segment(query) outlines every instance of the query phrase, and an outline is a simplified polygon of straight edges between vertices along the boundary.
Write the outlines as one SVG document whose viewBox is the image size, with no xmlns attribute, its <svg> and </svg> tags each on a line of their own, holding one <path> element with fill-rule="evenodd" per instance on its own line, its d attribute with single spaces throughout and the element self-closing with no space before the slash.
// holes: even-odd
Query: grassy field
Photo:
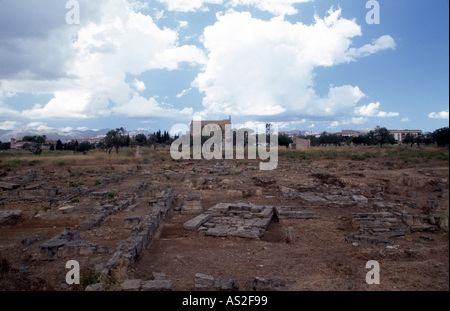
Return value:
<svg viewBox="0 0 450 311">
<path fill-rule="evenodd" d="M 90 151 L 86 154 L 79 153 L 75 154 L 71 151 L 45 151 L 39 156 L 34 155 L 27 151 L 7 152 L 0 153 L 0 170 L 9 171 L 16 168 L 37 166 L 42 165 L 48 166 L 63 167 L 67 165 L 97 165 L 112 164 L 116 165 L 137 164 L 145 164 L 158 162 L 167 164 L 174 161 L 171 157 L 168 146 L 164 149 L 142 148 L 142 159 L 135 158 L 135 148 L 124 148 L 120 150 L 119 154 L 113 153 L 109 154 L 99 151 Z M 365 161 L 371 159 L 397 160 L 412 164 L 427 163 L 430 161 L 442 161 L 449 162 L 449 149 L 432 146 L 421 147 L 421 148 L 405 146 L 389 146 L 385 148 L 375 147 L 314 147 L 308 150 L 302 151 L 293 151 L 280 148 L 279 153 L 279 161 L 298 162 L 312 163 L 313 161 L 324 160 L 336 160 Z M 240 161 L 238 160 L 228 160 L 231 161 Z"/>
</svg>

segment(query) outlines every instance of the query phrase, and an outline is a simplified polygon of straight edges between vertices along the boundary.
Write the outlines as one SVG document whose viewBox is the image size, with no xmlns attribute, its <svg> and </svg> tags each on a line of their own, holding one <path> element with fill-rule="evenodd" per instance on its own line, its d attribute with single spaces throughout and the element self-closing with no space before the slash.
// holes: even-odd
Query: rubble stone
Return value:
<svg viewBox="0 0 450 311">
<path fill-rule="evenodd" d="M 20 210 L 15 210 L 11 211 L 0 211 L 0 227 L 5 226 L 9 226 L 14 225 L 22 221 L 22 216 L 23 212 Z"/>
<path fill-rule="evenodd" d="M 320 218 L 320 213 L 319 213 L 312 208 L 314 207 L 304 206 L 276 206 L 275 209 L 278 218 L 281 219 L 285 218 L 304 219 L 315 219 Z"/>
<path fill-rule="evenodd" d="M 200 214 L 204 212 L 204 209 L 201 203 L 201 196 L 198 194 L 190 194 L 185 197 L 185 199 L 181 208 L 181 214 L 183 215 L 196 214 Z"/>
<path fill-rule="evenodd" d="M 151 280 L 149 281 L 143 282 L 141 286 L 141 291 L 172 291 L 172 281 L 168 280 Z"/>
<path fill-rule="evenodd" d="M 259 277 L 256 277 L 252 280 L 247 281 L 247 285 L 254 291 L 287 291 L 288 289 L 285 284 L 285 281 L 280 279 L 267 279 Z"/>
<path fill-rule="evenodd" d="M 142 219 L 142 217 L 140 216 L 128 216 L 124 221 L 124 228 L 129 229 L 131 229 L 137 226 L 138 226 Z"/>
</svg>

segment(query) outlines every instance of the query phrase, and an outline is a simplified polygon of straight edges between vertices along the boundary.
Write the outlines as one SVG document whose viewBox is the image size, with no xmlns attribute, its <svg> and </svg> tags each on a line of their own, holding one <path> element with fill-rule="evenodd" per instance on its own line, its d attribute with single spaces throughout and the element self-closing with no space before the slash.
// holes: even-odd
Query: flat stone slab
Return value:
<svg viewBox="0 0 450 311">
<path fill-rule="evenodd" d="M 11 190 L 16 189 L 20 187 L 20 185 L 11 183 L 4 182 L 0 182 L 0 189 L 9 190 Z"/>
<path fill-rule="evenodd" d="M 183 225 L 183 227 L 187 230 L 196 230 L 209 220 L 212 216 L 213 215 L 204 213 L 190 220 Z"/>
<path fill-rule="evenodd" d="M 201 198 L 200 194 L 190 194 L 185 197 L 185 201 L 199 201 Z"/>
<path fill-rule="evenodd" d="M 225 237 L 230 236 L 254 239 L 258 239 L 262 237 L 269 226 L 274 214 L 274 208 L 271 206 L 259 206 L 249 203 L 239 202 L 241 203 L 220 203 L 207 210 L 208 211 L 187 222 L 184 226 L 186 230 L 197 230 L 203 232 L 206 236 Z"/>
<path fill-rule="evenodd" d="M 278 206 L 274 208 L 279 219 L 285 218 L 300 219 L 317 219 L 321 217 L 319 212 L 315 211 L 313 207 L 305 206 Z"/>
<path fill-rule="evenodd" d="M 126 280 L 123 284 L 122 282 L 121 289 L 123 291 L 139 291 L 143 282 L 141 279 L 134 279 L 132 280 Z"/>
<path fill-rule="evenodd" d="M 205 235 L 211 236 L 222 237 L 226 237 L 231 230 L 229 227 L 216 227 L 212 228 L 209 228 L 206 232 L 205 230 Z"/>
<path fill-rule="evenodd" d="M 168 280 L 151 280 L 149 281 L 143 282 L 141 286 L 141 291 L 172 291 L 172 281 Z"/>
<path fill-rule="evenodd" d="M 324 198 L 318 196 L 311 192 L 306 192 L 304 193 L 300 193 L 298 196 L 300 199 L 309 204 L 325 205 L 329 203 L 329 201 Z"/>
<path fill-rule="evenodd" d="M 62 214 L 67 214 L 72 213 L 75 209 L 75 207 L 73 206 L 64 206 L 66 207 L 62 207 L 58 209 Z"/>
</svg>

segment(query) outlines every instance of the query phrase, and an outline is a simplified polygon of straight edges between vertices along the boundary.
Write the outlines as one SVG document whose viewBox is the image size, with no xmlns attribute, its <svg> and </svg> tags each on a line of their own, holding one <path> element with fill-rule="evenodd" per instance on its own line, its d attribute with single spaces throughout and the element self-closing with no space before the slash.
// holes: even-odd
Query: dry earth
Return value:
<svg viewBox="0 0 450 311">
<path fill-rule="evenodd" d="M 241 290 L 251 290 L 247 282 L 257 277 L 283 280 L 290 291 L 375 291 L 382 290 L 449 291 L 448 188 L 449 169 L 447 161 L 432 160 L 427 163 L 411 164 L 381 156 L 360 161 L 343 158 L 303 161 L 281 154 L 277 171 L 259 171 L 257 160 L 171 161 L 168 151 L 147 153 L 140 159 L 94 154 L 57 162 L 45 160 L 0 171 L 3 190 L 0 194 L 0 211 L 23 211 L 19 218 L 0 224 L 0 290 L 83 290 L 85 286 L 97 282 L 101 271 L 113 256 L 118 243 L 130 237 L 133 229 L 124 227 L 124 221 L 131 216 L 140 216 L 141 221 L 167 188 L 174 188 L 174 203 L 138 259 L 121 270 L 113 271 L 108 279 L 108 290 L 120 290 L 125 280 L 153 280 L 156 272 L 165 274 L 175 291 L 195 290 L 195 274 L 200 273 L 220 279 L 235 278 Z M 183 225 L 197 215 L 182 213 L 184 198 L 190 194 L 200 194 L 202 208 L 207 210 L 219 203 L 246 202 L 262 206 L 308 206 L 321 214 L 319 219 L 287 219 L 274 217 L 264 235 L 259 239 L 224 236 L 207 236 L 201 231 L 186 230 Z M 80 238 L 74 239 L 76 251 L 71 253 L 66 245 L 51 257 L 41 246 L 61 233 L 65 227 L 78 232 Z M 73 259 L 80 261 L 82 285 L 69 287 L 65 282 L 67 261 Z M 388 212 L 388 225 L 364 227 L 355 214 Z M 366 262 L 376 260 L 380 265 L 380 285 L 366 284 Z M 287 243 L 284 234 L 287 226 L 295 230 L 295 242 Z M 109 211 L 97 224 L 86 224 L 86 218 Z M 60 207 L 74 206 L 70 213 L 62 213 Z M 356 202 L 353 196 L 365 197 L 367 201 Z"/>
</svg>

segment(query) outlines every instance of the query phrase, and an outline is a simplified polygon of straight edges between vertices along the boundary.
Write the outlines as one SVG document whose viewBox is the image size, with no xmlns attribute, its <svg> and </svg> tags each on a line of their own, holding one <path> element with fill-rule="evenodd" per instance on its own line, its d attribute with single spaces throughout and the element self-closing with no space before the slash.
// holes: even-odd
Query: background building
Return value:
<svg viewBox="0 0 450 311">
<path fill-rule="evenodd" d="M 422 135 L 422 131 L 420 130 L 389 130 L 390 133 L 393 134 L 395 139 L 398 143 L 399 144 L 403 144 L 403 141 L 407 134 L 412 134 L 414 138 L 415 138 L 420 135 Z"/>
</svg>

